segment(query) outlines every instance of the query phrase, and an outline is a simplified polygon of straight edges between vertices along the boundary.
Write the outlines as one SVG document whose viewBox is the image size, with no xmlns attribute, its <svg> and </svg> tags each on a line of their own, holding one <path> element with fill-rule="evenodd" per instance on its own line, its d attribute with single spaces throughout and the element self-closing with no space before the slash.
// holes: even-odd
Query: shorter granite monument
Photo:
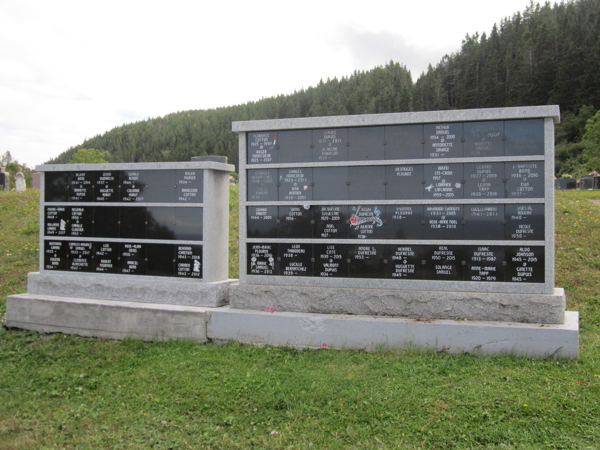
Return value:
<svg viewBox="0 0 600 450">
<path fill-rule="evenodd" d="M 41 238 L 40 274 L 30 274 L 29 292 L 90 298 L 138 301 L 215 307 L 227 302 L 228 288 L 228 193 L 228 173 L 234 166 L 221 162 L 204 162 L 70 165 L 37 166 L 42 173 Z"/>
</svg>

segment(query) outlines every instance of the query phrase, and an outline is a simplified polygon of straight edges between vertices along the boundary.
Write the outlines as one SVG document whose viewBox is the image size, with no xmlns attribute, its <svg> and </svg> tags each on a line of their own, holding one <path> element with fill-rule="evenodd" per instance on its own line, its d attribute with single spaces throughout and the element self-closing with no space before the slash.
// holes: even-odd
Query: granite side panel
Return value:
<svg viewBox="0 0 600 450">
<path fill-rule="evenodd" d="M 330 314 L 372 315 L 432 319 L 465 319 L 469 320 L 555 324 L 564 323 L 566 300 L 563 289 L 555 289 L 554 294 L 522 294 L 428 291 L 391 290 L 381 289 L 317 288 L 298 286 L 249 285 L 232 285 L 229 296 L 231 308 L 238 309 L 265 311 L 269 308 L 274 308 L 278 311 Z"/>
<path fill-rule="evenodd" d="M 229 229 L 228 216 L 229 212 L 228 201 L 228 172 L 204 171 L 204 199 L 203 234 L 203 282 L 217 282 L 228 279 L 228 243 Z"/>
<path fill-rule="evenodd" d="M 196 280 L 152 277 L 141 277 L 117 275 L 73 274 L 66 272 L 35 272 L 28 275 L 28 294 L 81 298 L 135 302 L 208 307 L 217 307 L 228 303 L 229 295 L 229 286 L 238 280 L 228 280 L 210 283 L 203 283 Z"/>
<path fill-rule="evenodd" d="M 59 332 L 83 336 L 116 339 L 122 339 L 128 337 L 147 340 L 163 340 L 175 338 L 192 339 L 199 342 L 206 342 L 206 320 L 209 309 L 189 307 L 80 299 L 22 294 L 8 297 L 4 322 L 5 326 L 41 332 Z"/>
</svg>

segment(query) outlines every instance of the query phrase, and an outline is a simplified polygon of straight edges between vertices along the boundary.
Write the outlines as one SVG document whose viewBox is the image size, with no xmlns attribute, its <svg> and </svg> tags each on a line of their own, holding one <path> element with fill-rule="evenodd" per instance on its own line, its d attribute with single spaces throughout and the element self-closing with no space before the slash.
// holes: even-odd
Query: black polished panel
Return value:
<svg viewBox="0 0 600 450">
<path fill-rule="evenodd" d="M 94 220 L 94 208 L 91 206 L 70 206 L 69 225 L 70 231 L 69 236 L 90 237 L 94 236 L 93 228 Z"/>
<path fill-rule="evenodd" d="M 465 181 L 464 188 L 464 199 L 477 199 L 504 198 L 505 193 L 504 176 L 505 163 L 478 162 L 480 163 L 468 163 L 464 164 L 464 177 Z"/>
<path fill-rule="evenodd" d="M 348 151 L 348 161 L 369 160 L 382 160 L 385 158 L 384 149 L 384 126 L 377 127 L 353 127 L 348 129 L 348 140 L 349 144 Z"/>
<path fill-rule="evenodd" d="M 176 171 L 172 170 L 145 170 L 140 172 L 144 186 L 143 201 L 153 203 L 164 203 L 179 202 L 179 181 L 176 177 Z"/>
<path fill-rule="evenodd" d="M 44 270 L 56 270 L 63 271 L 68 270 L 69 265 L 68 262 L 68 243 L 65 241 L 50 241 L 46 240 L 44 243 Z"/>
<path fill-rule="evenodd" d="M 504 239 L 504 204 L 481 204 L 473 205 L 469 204 L 464 206 L 464 239 L 471 240 L 500 240 Z"/>
<path fill-rule="evenodd" d="M 423 268 L 424 276 L 424 280 L 449 281 L 463 281 L 463 268 L 462 264 L 463 256 L 463 247 L 455 246 L 440 245 L 438 246 L 424 246 L 424 258 L 425 264 Z"/>
<path fill-rule="evenodd" d="M 82 242 L 68 241 L 69 265 L 69 271 L 90 272 L 94 271 L 94 259 L 93 246 L 92 242 Z"/>
<path fill-rule="evenodd" d="M 45 188 L 45 202 L 65 202 L 69 201 L 70 172 L 45 172 L 44 175 L 45 180 L 44 184 Z"/>
<path fill-rule="evenodd" d="M 522 162 L 509 162 L 505 163 L 506 193 L 506 198 L 544 198 L 544 163 L 540 161 L 526 161 Z"/>
<path fill-rule="evenodd" d="M 519 283 L 544 283 L 545 275 L 545 255 L 543 246 L 527 246 L 519 247 L 505 246 L 505 260 L 507 264 L 505 271 L 505 281 Z"/>
<path fill-rule="evenodd" d="M 465 205 L 424 205 L 424 221 L 425 221 L 423 238 L 435 240 L 459 240 L 463 239 L 464 233 L 464 228 L 462 223 L 463 219 L 463 209 Z"/>
<path fill-rule="evenodd" d="M 483 121 L 481 122 L 464 122 L 463 127 L 464 140 L 463 157 L 499 157 L 504 156 L 504 121 Z"/>
<path fill-rule="evenodd" d="M 504 281 L 504 269 L 503 265 L 504 259 L 504 248 L 497 246 L 467 246 L 464 251 L 464 256 L 466 263 L 464 271 L 464 281 L 471 281 L 500 282 Z"/>
<path fill-rule="evenodd" d="M 126 170 L 120 172 L 120 201 L 125 202 L 143 202 L 148 201 L 145 199 L 146 183 L 146 171 L 140 170 Z"/>
<path fill-rule="evenodd" d="M 120 182 L 120 171 L 94 171 L 94 180 L 95 184 L 94 189 L 94 202 L 120 202 L 120 190 L 119 186 Z"/>
<path fill-rule="evenodd" d="M 315 167 L 313 170 L 313 180 L 314 184 L 313 191 L 313 200 L 348 200 L 348 167 Z"/>
<path fill-rule="evenodd" d="M 248 139 L 247 146 L 248 150 L 247 155 L 247 164 L 269 164 L 278 163 L 277 152 L 277 141 L 279 132 L 256 132 L 256 133 L 247 133 Z"/>
<path fill-rule="evenodd" d="M 93 246 L 94 260 L 93 271 L 99 273 L 113 273 L 111 274 L 119 273 L 119 259 L 120 254 L 119 243 L 109 242 L 94 242 Z"/>
<path fill-rule="evenodd" d="M 348 245 L 348 257 L 350 261 L 349 266 L 349 278 L 385 278 L 386 266 L 384 262 L 385 256 L 385 245 L 367 245 L 363 244 Z"/>
<path fill-rule="evenodd" d="M 349 237 L 352 239 L 384 239 L 386 235 L 387 224 L 384 222 L 385 218 L 385 206 L 369 205 L 351 205 L 349 208 Z"/>
<path fill-rule="evenodd" d="M 303 201 L 308 202 L 312 200 L 312 189 L 313 176 L 312 178 L 313 168 L 293 168 L 289 169 L 285 168 L 278 171 L 279 176 L 278 180 L 279 184 L 278 197 L 279 201 Z"/>
<path fill-rule="evenodd" d="M 119 207 L 120 214 L 119 218 L 120 226 L 119 238 L 141 239 L 147 239 L 146 230 L 146 207 Z"/>
<path fill-rule="evenodd" d="M 386 211 L 385 218 L 387 222 L 384 227 L 386 239 L 423 239 L 424 227 L 424 205 L 386 205 Z"/>
<path fill-rule="evenodd" d="M 351 200 L 383 200 L 386 198 L 385 173 L 385 166 L 352 166 L 348 168 L 348 178 L 350 183 L 348 191 L 348 198 Z"/>
<path fill-rule="evenodd" d="M 544 214 L 545 204 L 507 204 L 505 207 L 505 218 L 506 222 L 505 231 L 505 239 L 510 240 L 545 240 L 545 223 Z"/>
<path fill-rule="evenodd" d="M 176 197 L 171 200 L 178 203 L 203 203 L 203 190 L 204 170 L 198 169 L 182 169 L 175 171 L 175 185 L 176 185 L 174 197 Z"/>
<path fill-rule="evenodd" d="M 92 202 L 94 199 L 94 172 L 77 171 L 70 174 L 69 183 L 69 201 L 74 202 Z"/>
<path fill-rule="evenodd" d="M 424 158 L 431 158 L 435 159 L 444 158 L 459 158 L 463 156 L 462 145 L 462 123 L 441 123 L 437 124 L 424 124 Z"/>
<path fill-rule="evenodd" d="M 154 239 L 196 240 L 202 240 L 203 232 L 202 226 L 203 220 L 203 208 L 169 207 L 147 207 L 147 239 Z"/>
<path fill-rule="evenodd" d="M 248 183 L 248 201 L 278 201 L 277 174 L 277 169 L 253 169 L 247 171 L 248 175 L 247 185 Z"/>
<path fill-rule="evenodd" d="M 179 277 L 199 278 L 203 278 L 202 259 L 202 252 L 203 250 L 202 245 L 174 245 L 175 255 L 175 275 Z"/>
<path fill-rule="evenodd" d="M 119 237 L 120 218 L 120 214 L 121 207 L 102 207 L 94 206 L 94 237 L 117 238 Z"/>
<path fill-rule="evenodd" d="M 387 261 L 386 268 L 386 279 L 423 279 L 423 266 L 422 262 L 425 254 L 423 246 L 415 245 L 386 245 L 386 257 Z"/>
<path fill-rule="evenodd" d="M 509 120 L 505 121 L 505 133 L 506 137 L 505 148 L 505 156 L 544 155 L 544 119 L 526 119 L 524 120 Z"/>
<path fill-rule="evenodd" d="M 163 276 L 172 277 L 175 273 L 175 265 L 174 246 L 171 244 L 145 244 L 146 256 L 146 275 L 153 276 Z"/>
<path fill-rule="evenodd" d="M 312 248 L 312 244 L 302 244 L 280 243 L 279 246 L 279 275 L 288 276 L 313 276 Z"/>
<path fill-rule="evenodd" d="M 277 260 L 278 256 L 278 244 L 256 243 L 247 244 L 247 275 L 279 275 Z"/>
<path fill-rule="evenodd" d="M 145 246 L 148 244 L 132 243 L 120 243 L 120 273 L 132 275 L 146 275 L 146 265 Z"/>
<path fill-rule="evenodd" d="M 288 130 L 279 132 L 279 140 L 277 140 L 276 145 L 278 156 L 278 163 L 311 162 L 313 155 L 313 149 L 311 148 L 312 140 L 312 130 Z"/>
<path fill-rule="evenodd" d="M 319 277 L 348 277 L 348 246 L 341 244 L 314 244 L 314 276 Z"/>
<path fill-rule="evenodd" d="M 336 129 L 319 129 L 313 130 L 313 162 L 348 161 L 348 150 L 347 146 L 348 140 L 348 132 L 346 128 L 338 128 Z"/>
<path fill-rule="evenodd" d="M 463 164 L 429 164 L 424 166 L 424 199 L 463 199 Z"/>
<path fill-rule="evenodd" d="M 277 238 L 278 232 L 278 206 L 264 206 L 262 207 L 248 207 L 247 211 L 247 238 Z"/>
<path fill-rule="evenodd" d="M 385 126 L 385 160 L 408 159 L 419 159 L 423 158 L 423 125 L 411 125 Z"/>
<path fill-rule="evenodd" d="M 313 237 L 312 228 L 313 230 L 312 219 L 313 214 L 311 208 L 306 208 L 303 206 L 279 206 L 279 221 L 278 238 L 286 238 L 299 239 L 304 238 L 309 239 Z"/>
<path fill-rule="evenodd" d="M 347 239 L 349 235 L 348 210 L 348 205 L 339 205 L 335 206 L 331 206 L 319 206 L 313 207 L 314 233 L 314 238 L 321 239 Z"/>
<path fill-rule="evenodd" d="M 386 182 L 385 189 L 385 199 L 389 200 L 400 199 L 423 199 L 424 193 L 424 187 L 423 183 L 424 169 L 423 165 L 403 165 L 399 166 L 385 166 L 385 178 Z"/>
<path fill-rule="evenodd" d="M 69 232 L 69 218 L 70 208 L 63 206 L 45 206 L 45 236 L 66 236 Z"/>
</svg>

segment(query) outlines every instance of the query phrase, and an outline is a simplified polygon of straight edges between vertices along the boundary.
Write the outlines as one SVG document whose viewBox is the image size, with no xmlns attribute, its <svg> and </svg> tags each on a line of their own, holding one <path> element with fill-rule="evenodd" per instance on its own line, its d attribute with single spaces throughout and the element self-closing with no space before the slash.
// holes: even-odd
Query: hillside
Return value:
<svg viewBox="0 0 600 450">
<path fill-rule="evenodd" d="M 586 120 L 594 115 L 600 102 L 600 0 L 580 0 L 561 4 L 532 4 L 523 12 L 502 20 L 488 33 L 466 35 L 460 50 L 443 58 L 436 66 L 431 66 L 413 84 L 411 75 L 404 65 L 393 61 L 365 72 L 356 71 L 348 77 L 323 81 L 316 86 L 287 95 L 282 95 L 244 104 L 208 110 L 185 111 L 122 126 L 87 140 L 52 159 L 48 163 L 68 163 L 76 151 L 82 148 L 93 148 L 109 152 L 111 162 L 172 161 L 188 160 L 194 155 L 224 155 L 237 165 L 237 137 L 231 130 L 231 121 L 315 116 L 534 105 L 560 104 L 563 121 L 557 131 L 558 152 L 562 155 L 557 165 L 557 173 L 584 171 L 585 159 L 582 145 L 578 145 L 583 134 Z"/>
</svg>

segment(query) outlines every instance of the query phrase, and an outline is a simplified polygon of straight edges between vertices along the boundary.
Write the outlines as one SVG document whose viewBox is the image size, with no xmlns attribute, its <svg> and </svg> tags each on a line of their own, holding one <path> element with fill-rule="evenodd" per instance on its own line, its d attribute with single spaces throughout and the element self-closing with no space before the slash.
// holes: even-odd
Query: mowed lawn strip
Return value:
<svg viewBox="0 0 600 450">
<path fill-rule="evenodd" d="M 413 351 L 375 352 L 324 349 L 312 350 L 263 346 L 199 344 L 183 341 L 148 343 L 133 340 L 113 341 L 1 329 L 0 341 L 0 449 L 62 448 L 165 449 L 304 449 L 482 448 L 497 449 L 595 449 L 600 438 L 600 351 L 599 347 L 600 287 L 600 207 L 587 199 L 600 197 L 598 192 L 557 192 L 557 286 L 566 287 L 571 310 L 580 310 L 582 355 L 578 361 L 535 360 L 505 356 L 491 357 Z M 0 248 L 15 258 L 1 258 L 2 308 L 7 294 L 26 291 L 26 274 L 37 262 L 37 235 L 28 231 L 38 226 L 37 194 L 27 191 L 28 199 L 15 193 L 0 193 Z M 230 276 L 237 276 L 236 268 L 230 267 Z M 4 220 L 9 209 L 15 217 Z"/>
</svg>

